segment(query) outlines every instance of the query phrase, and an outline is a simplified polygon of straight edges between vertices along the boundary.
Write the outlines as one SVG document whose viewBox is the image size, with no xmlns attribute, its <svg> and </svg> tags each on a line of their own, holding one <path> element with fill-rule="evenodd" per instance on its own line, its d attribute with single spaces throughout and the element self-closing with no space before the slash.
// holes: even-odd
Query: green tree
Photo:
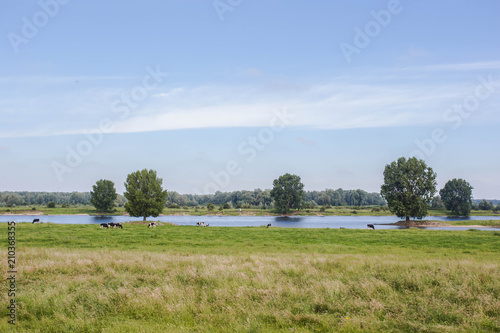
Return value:
<svg viewBox="0 0 500 333">
<path fill-rule="evenodd" d="M 435 196 L 432 200 L 431 204 L 431 208 L 434 209 L 440 209 L 445 208 L 445 206 L 440 196 Z"/>
<path fill-rule="evenodd" d="M 128 201 L 124 206 L 126 211 L 132 216 L 137 217 L 142 216 L 145 222 L 148 216 L 157 217 L 162 211 L 165 206 L 168 194 L 166 190 L 163 190 L 162 185 L 163 180 L 161 178 L 157 178 L 157 171 L 145 169 L 143 170 L 134 172 L 128 175 L 125 184 L 125 189 L 124 196 Z"/>
<path fill-rule="evenodd" d="M 399 159 L 386 166 L 384 172 L 384 183 L 381 188 L 381 195 L 387 202 L 390 211 L 395 214 L 400 218 L 405 217 L 407 222 L 412 217 L 421 218 L 427 215 L 428 205 L 436 192 L 436 173 L 421 160 L 414 157 L 407 159 L 401 156 Z"/>
<path fill-rule="evenodd" d="M 296 175 L 292 175 L 287 173 L 287 174 L 281 176 L 273 181 L 273 188 L 270 194 L 275 203 L 275 208 L 278 213 L 287 214 L 293 209 L 297 209 L 301 208 L 303 199 L 305 194 L 304 189 L 303 191 L 304 185 L 300 180 L 302 179 Z"/>
<path fill-rule="evenodd" d="M 115 206 L 115 200 L 117 199 L 117 195 L 115 187 L 113 182 L 109 180 L 102 179 L 98 181 L 93 185 L 93 189 L 90 193 L 90 200 L 91 204 L 95 207 L 97 211 L 102 212 L 111 212 Z"/>
<path fill-rule="evenodd" d="M 478 204 L 478 209 L 481 210 L 493 210 L 494 207 L 492 203 L 484 199 Z"/>
<path fill-rule="evenodd" d="M 445 184 L 444 188 L 439 191 L 440 195 L 443 202 L 447 210 L 451 211 L 454 215 L 462 215 L 467 216 L 470 214 L 472 202 L 472 191 L 473 187 L 466 181 L 462 179 L 452 179 Z"/>
<path fill-rule="evenodd" d="M 50 201 L 49 203 L 48 201 L 47 207 L 50 208 L 54 208 L 56 207 L 56 203 L 54 201 Z"/>
<path fill-rule="evenodd" d="M 210 212 L 211 211 L 215 209 L 215 205 L 211 203 L 207 204 L 207 208 Z"/>
</svg>

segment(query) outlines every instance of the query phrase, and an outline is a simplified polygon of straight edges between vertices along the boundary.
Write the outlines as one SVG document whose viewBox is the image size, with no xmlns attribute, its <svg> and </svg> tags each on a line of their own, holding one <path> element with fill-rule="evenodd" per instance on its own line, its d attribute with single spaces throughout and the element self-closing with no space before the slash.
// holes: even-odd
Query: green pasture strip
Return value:
<svg viewBox="0 0 500 333">
<path fill-rule="evenodd" d="M 461 226 L 467 226 L 476 225 L 485 226 L 500 227 L 500 220 L 472 220 L 468 221 L 461 221 L 445 222 L 452 225 Z"/>
<path fill-rule="evenodd" d="M 130 250 L 134 249 L 163 252 L 214 253 L 250 253 L 254 252 L 273 253 L 299 252 L 304 253 L 349 253 L 353 251 L 361 253 L 391 253 L 400 249 L 415 250 L 428 252 L 443 249 L 451 249 L 500 253 L 500 231 L 482 231 L 478 232 L 406 229 L 387 230 L 331 229 L 281 228 L 249 227 L 205 227 L 164 225 L 149 229 L 147 225 L 124 223 L 124 229 L 99 229 L 99 225 L 44 224 L 19 223 L 17 229 L 17 246 L 57 248 Z"/>
<path fill-rule="evenodd" d="M 105 213 L 96 211 L 93 206 L 87 205 L 70 206 L 65 208 L 59 206 L 55 208 L 48 208 L 45 206 L 36 206 L 0 207 L 0 214 L 33 214 L 41 212 L 45 215 L 72 215 L 77 214 L 100 215 L 120 215 L 125 213 L 124 207 L 116 207 L 114 213 Z M 378 206 L 364 206 L 360 207 L 340 206 L 333 206 L 323 211 L 318 207 L 311 209 L 304 209 L 292 212 L 292 215 L 305 216 L 314 216 L 318 215 L 331 216 L 394 216 L 390 211 L 382 209 Z M 218 207 L 211 212 L 205 207 L 196 208 L 192 207 L 182 208 L 165 208 L 162 213 L 165 215 L 188 215 L 197 216 L 212 215 L 235 216 L 243 215 L 262 216 L 279 216 L 274 211 L 269 209 L 243 208 L 240 213 L 239 209 L 233 208 L 219 211 Z M 475 210 L 471 212 L 471 216 L 500 216 L 499 212 Z M 427 216 L 450 216 L 450 212 L 443 209 L 430 209 Z"/>
</svg>

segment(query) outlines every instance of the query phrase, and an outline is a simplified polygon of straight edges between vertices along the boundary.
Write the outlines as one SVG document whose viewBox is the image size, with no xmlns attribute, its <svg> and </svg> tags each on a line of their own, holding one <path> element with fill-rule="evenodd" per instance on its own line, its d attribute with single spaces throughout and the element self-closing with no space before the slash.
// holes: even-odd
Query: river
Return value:
<svg viewBox="0 0 500 333">
<path fill-rule="evenodd" d="M 155 218 L 148 218 L 149 221 L 153 221 L 170 222 L 179 225 L 196 225 L 196 222 L 202 221 L 211 226 L 218 227 L 254 227 L 265 226 L 270 223 L 273 227 L 318 228 L 333 228 L 366 229 L 368 224 L 374 224 L 376 229 L 401 229 L 405 227 L 384 224 L 397 222 L 401 220 L 394 216 L 301 216 L 287 217 L 265 216 L 160 216 Z M 95 224 L 115 222 L 113 223 L 142 220 L 141 219 L 128 216 L 104 216 L 70 215 L 1 215 L 0 222 L 16 221 L 17 222 L 31 222 L 35 219 L 39 219 L 43 223 L 70 224 Z M 440 216 L 428 216 L 424 220 L 434 220 L 446 222 L 457 221 L 492 220 L 498 220 L 500 217 L 496 216 L 473 216 L 466 218 L 456 218 Z M 426 229 L 454 230 L 464 230 L 472 228 L 470 227 L 440 227 Z M 480 228 L 483 230 L 500 230 L 493 228 Z"/>
</svg>

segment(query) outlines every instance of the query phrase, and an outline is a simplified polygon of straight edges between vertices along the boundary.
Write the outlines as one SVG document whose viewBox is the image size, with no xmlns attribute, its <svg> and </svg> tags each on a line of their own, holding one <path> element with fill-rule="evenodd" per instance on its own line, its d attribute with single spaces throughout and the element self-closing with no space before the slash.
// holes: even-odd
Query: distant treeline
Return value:
<svg viewBox="0 0 500 333">
<path fill-rule="evenodd" d="M 182 194 L 175 192 L 170 192 L 167 201 L 167 205 L 192 206 L 205 205 L 209 203 L 216 205 L 221 205 L 228 204 L 235 208 L 246 207 L 251 207 L 272 208 L 272 199 L 269 190 L 256 189 L 252 191 L 247 190 L 230 192 L 222 192 L 218 191 L 214 194 L 204 195 Z M 319 206 L 353 206 L 382 205 L 386 204 L 379 193 L 371 193 L 361 190 L 344 190 L 340 189 L 334 190 L 329 189 L 322 191 L 306 191 L 304 199 L 305 208 Z"/>
<path fill-rule="evenodd" d="M 204 206 L 210 203 L 218 206 L 227 204 L 236 208 L 247 208 L 252 207 L 269 208 L 273 208 L 270 190 L 257 189 L 252 191 L 247 190 L 230 192 L 222 192 L 218 191 L 214 194 L 203 195 L 189 194 L 180 194 L 174 191 L 168 191 L 167 206 L 173 206 L 177 205 L 181 207 L 186 206 L 190 207 L 199 206 Z M 377 205 L 381 206 L 386 204 L 379 193 L 370 193 L 360 190 L 327 189 L 323 191 L 306 191 L 304 199 L 305 206 L 304 208 L 320 206 L 358 206 Z M 64 204 L 69 205 L 90 205 L 90 192 L 0 192 L 0 206 L 37 205 L 46 205 L 50 202 L 54 202 L 58 205 Z M 123 206 L 127 200 L 121 195 L 118 195 L 116 202 L 116 206 Z"/>
</svg>

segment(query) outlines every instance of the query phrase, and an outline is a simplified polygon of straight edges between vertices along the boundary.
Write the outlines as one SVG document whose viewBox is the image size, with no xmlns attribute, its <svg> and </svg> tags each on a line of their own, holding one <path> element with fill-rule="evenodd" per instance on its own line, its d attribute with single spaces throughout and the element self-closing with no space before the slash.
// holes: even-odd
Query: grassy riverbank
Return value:
<svg viewBox="0 0 500 333">
<path fill-rule="evenodd" d="M 127 215 L 123 207 L 117 207 L 113 213 L 106 212 L 106 213 L 96 211 L 94 207 L 89 205 L 78 205 L 76 206 L 49 208 L 45 206 L 28 206 L 6 207 L 0 207 L 0 215 L 18 214 L 23 215 L 120 215 Z M 395 216 L 385 207 L 380 207 L 364 206 L 360 207 L 341 206 L 337 207 L 331 207 L 324 210 L 319 207 L 295 211 L 290 215 L 310 216 Z M 279 216 L 273 210 L 252 208 L 245 208 L 240 210 L 235 208 L 220 210 L 217 208 L 210 212 L 206 207 L 185 207 L 183 208 L 165 208 L 161 215 L 187 215 L 198 216 L 211 215 L 234 216 Z M 472 216 L 500 216 L 497 211 L 471 211 Z M 447 216 L 451 214 L 444 210 L 428 210 L 428 216 Z"/>
<path fill-rule="evenodd" d="M 21 223 L 16 229 L 18 268 L 18 331 L 59 332 L 63 331 L 94 332 L 177 332 L 188 331 L 211 332 L 227 331 L 248 332 L 296 331 L 339 332 L 372 331 L 437 332 L 448 331 L 500 331 L 500 232 L 479 231 L 377 230 L 267 228 L 215 228 L 163 225 L 151 230 L 141 224 L 125 224 L 124 229 L 101 230 L 95 225 L 62 225 Z M 6 307 L 2 307 L 0 331 L 8 331 Z M 2 284 L 1 297 L 4 305 L 7 300 L 6 285 Z M 7 269 L 5 259 L 1 264 L 4 273 Z"/>
</svg>

